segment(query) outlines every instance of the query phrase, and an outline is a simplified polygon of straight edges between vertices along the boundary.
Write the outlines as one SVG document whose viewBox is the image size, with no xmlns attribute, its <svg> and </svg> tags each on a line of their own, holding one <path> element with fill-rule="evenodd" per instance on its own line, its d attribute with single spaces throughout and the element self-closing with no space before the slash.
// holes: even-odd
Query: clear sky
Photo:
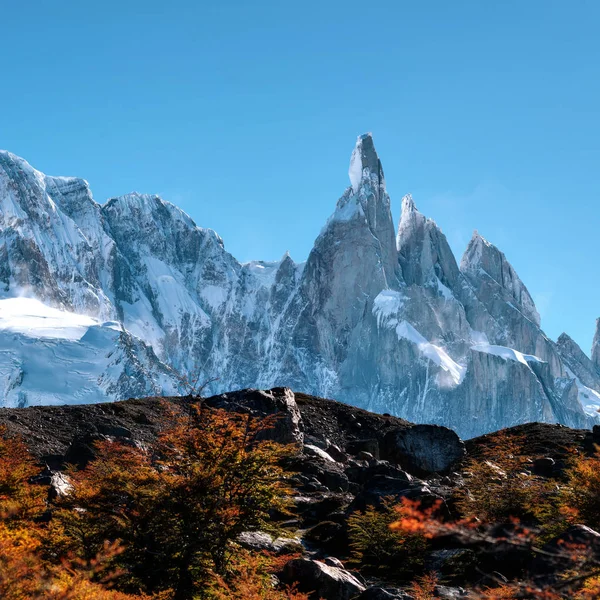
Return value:
<svg viewBox="0 0 600 600">
<path fill-rule="evenodd" d="M 474 228 L 504 251 L 532 293 L 542 315 L 542 326 L 553 339 L 566 330 L 589 352 L 596 317 L 600 315 L 599 229 L 600 223 L 600 3 L 595 0 L 405 1 L 306 0 L 302 2 L 247 0 L 54 1 L 4 2 L 0 19 L 0 146 L 20 155 L 45 173 L 86 177 L 98 201 L 134 190 L 160 194 L 185 209 L 199 225 L 214 228 L 237 259 L 277 259 L 288 249 L 296 260 L 303 260 L 346 185 L 349 158 L 357 135 L 371 130 L 383 164 L 396 220 L 402 195 L 411 191 L 421 212 L 435 219 L 446 233 L 459 261 Z"/>
</svg>

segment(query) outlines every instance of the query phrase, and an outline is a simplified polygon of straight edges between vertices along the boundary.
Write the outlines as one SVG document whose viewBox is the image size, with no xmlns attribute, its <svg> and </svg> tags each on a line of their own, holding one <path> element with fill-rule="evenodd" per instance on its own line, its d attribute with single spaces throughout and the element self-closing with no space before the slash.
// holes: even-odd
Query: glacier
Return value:
<svg viewBox="0 0 600 600">
<path fill-rule="evenodd" d="M 97 204 L 86 181 L 73 177 L 49 177 L 10 152 L 0 151 L 0 385 L 2 406 L 110 401 L 127 397 L 185 393 L 187 379 L 211 380 L 208 392 L 281 386 L 342 401 L 377 412 L 394 414 L 415 422 L 445 424 L 466 438 L 522 422 L 539 421 L 586 428 L 598 422 L 600 403 L 600 324 L 590 358 L 564 333 L 555 343 L 544 334 L 533 298 L 504 254 L 476 231 L 459 263 L 437 223 L 420 213 L 410 193 L 403 198 L 400 222 L 394 227 L 383 169 L 371 134 L 359 135 L 350 160 L 349 184 L 314 243 L 306 262 L 297 263 L 287 253 L 278 261 L 237 262 L 216 232 L 200 227 L 180 209 L 156 195 L 132 193 Z"/>
</svg>

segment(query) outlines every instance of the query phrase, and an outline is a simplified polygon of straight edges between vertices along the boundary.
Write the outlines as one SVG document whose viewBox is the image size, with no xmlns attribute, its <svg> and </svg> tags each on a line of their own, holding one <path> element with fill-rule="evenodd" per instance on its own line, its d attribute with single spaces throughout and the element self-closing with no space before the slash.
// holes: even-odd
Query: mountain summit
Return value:
<svg viewBox="0 0 600 600">
<path fill-rule="evenodd" d="M 5 407 L 33 404 L 96 402 L 133 396 L 171 394 L 184 390 L 184 380 L 220 378 L 210 386 L 213 393 L 239 388 L 285 386 L 415 421 L 448 425 L 466 437 L 529 421 L 560 422 L 577 428 L 594 424 L 600 401 L 600 334 L 591 361 L 567 335 L 555 343 L 544 335 L 533 299 L 503 253 L 475 232 L 459 266 L 440 227 L 418 211 L 411 195 L 404 196 L 399 227 L 395 230 L 382 167 L 370 133 L 358 137 L 350 162 L 350 183 L 316 240 L 306 262 L 298 264 L 286 253 L 280 261 L 238 263 L 214 231 L 198 227 L 188 215 L 159 197 L 132 193 L 98 205 L 84 179 L 47 177 L 13 154 L 0 151 L 0 383 Z"/>
</svg>

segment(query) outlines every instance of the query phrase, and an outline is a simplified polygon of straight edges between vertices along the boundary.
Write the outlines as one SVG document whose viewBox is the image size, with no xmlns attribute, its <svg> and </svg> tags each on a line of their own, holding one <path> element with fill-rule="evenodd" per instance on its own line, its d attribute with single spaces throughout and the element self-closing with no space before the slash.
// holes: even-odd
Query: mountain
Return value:
<svg viewBox="0 0 600 600">
<path fill-rule="evenodd" d="M 437 224 L 419 212 L 410 194 L 403 198 L 400 223 L 394 227 L 383 169 L 370 134 L 359 136 L 350 161 L 349 185 L 320 233 L 305 263 L 295 263 L 287 253 L 279 261 L 238 263 L 214 231 L 198 227 L 188 215 L 157 196 L 133 193 L 98 204 L 82 179 L 46 176 L 9 152 L 0 152 L 0 381 L 4 405 L 96 402 L 133 396 L 174 394 L 187 388 L 183 381 L 220 378 L 209 386 L 212 394 L 232 389 L 284 386 L 415 421 L 448 425 L 465 438 L 528 421 L 559 422 L 576 428 L 594 424 L 600 402 L 600 337 L 597 333 L 591 361 L 567 335 L 554 342 L 543 333 L 533 299 L 504 254 L 476 232 L 459 264 Z"/>
</svg>

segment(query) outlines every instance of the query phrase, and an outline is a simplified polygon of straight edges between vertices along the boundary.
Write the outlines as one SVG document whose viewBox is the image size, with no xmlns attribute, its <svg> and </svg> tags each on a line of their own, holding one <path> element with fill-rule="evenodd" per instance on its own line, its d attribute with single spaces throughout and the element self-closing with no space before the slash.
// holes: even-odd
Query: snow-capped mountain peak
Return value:
<svg viewBox="0 0 600 600">
<path fill-rule="evenodd" d="M 556 345 L 541 331 L 539 316 L 529 292 L 502 252 L 475 232 L 459 267 L 440 227 L 418 211 L 410 194 L 403 198 L 401 220 L 396 233 L 382 167 L 370 133 L 359 136 L 350 161 L 350 181 L 305 262 L 295 263 L 287 252 L 279 261 L 253 261 L 241 264 L 227 252 L 217 232 L 200 227 L 180 209 L 156 195 L 132 193 L 97 204 L 86 181 L 75 178 L 48 177 L 9 152 L 0 152 L 0 382 L 6 404 L 102 401 L 132 395 L 175 393 L 186 379 L 218 379 L 208 391 L 281 385 L 422 422 L 441 423 L 455 428 L 465 437 L 526 421 L 558 421 L 577 427 L 591 424 L 594 402 L 600 402 L 600 332 L 590 361 L 570 339 L 562 337 Z"/>
</svg>

